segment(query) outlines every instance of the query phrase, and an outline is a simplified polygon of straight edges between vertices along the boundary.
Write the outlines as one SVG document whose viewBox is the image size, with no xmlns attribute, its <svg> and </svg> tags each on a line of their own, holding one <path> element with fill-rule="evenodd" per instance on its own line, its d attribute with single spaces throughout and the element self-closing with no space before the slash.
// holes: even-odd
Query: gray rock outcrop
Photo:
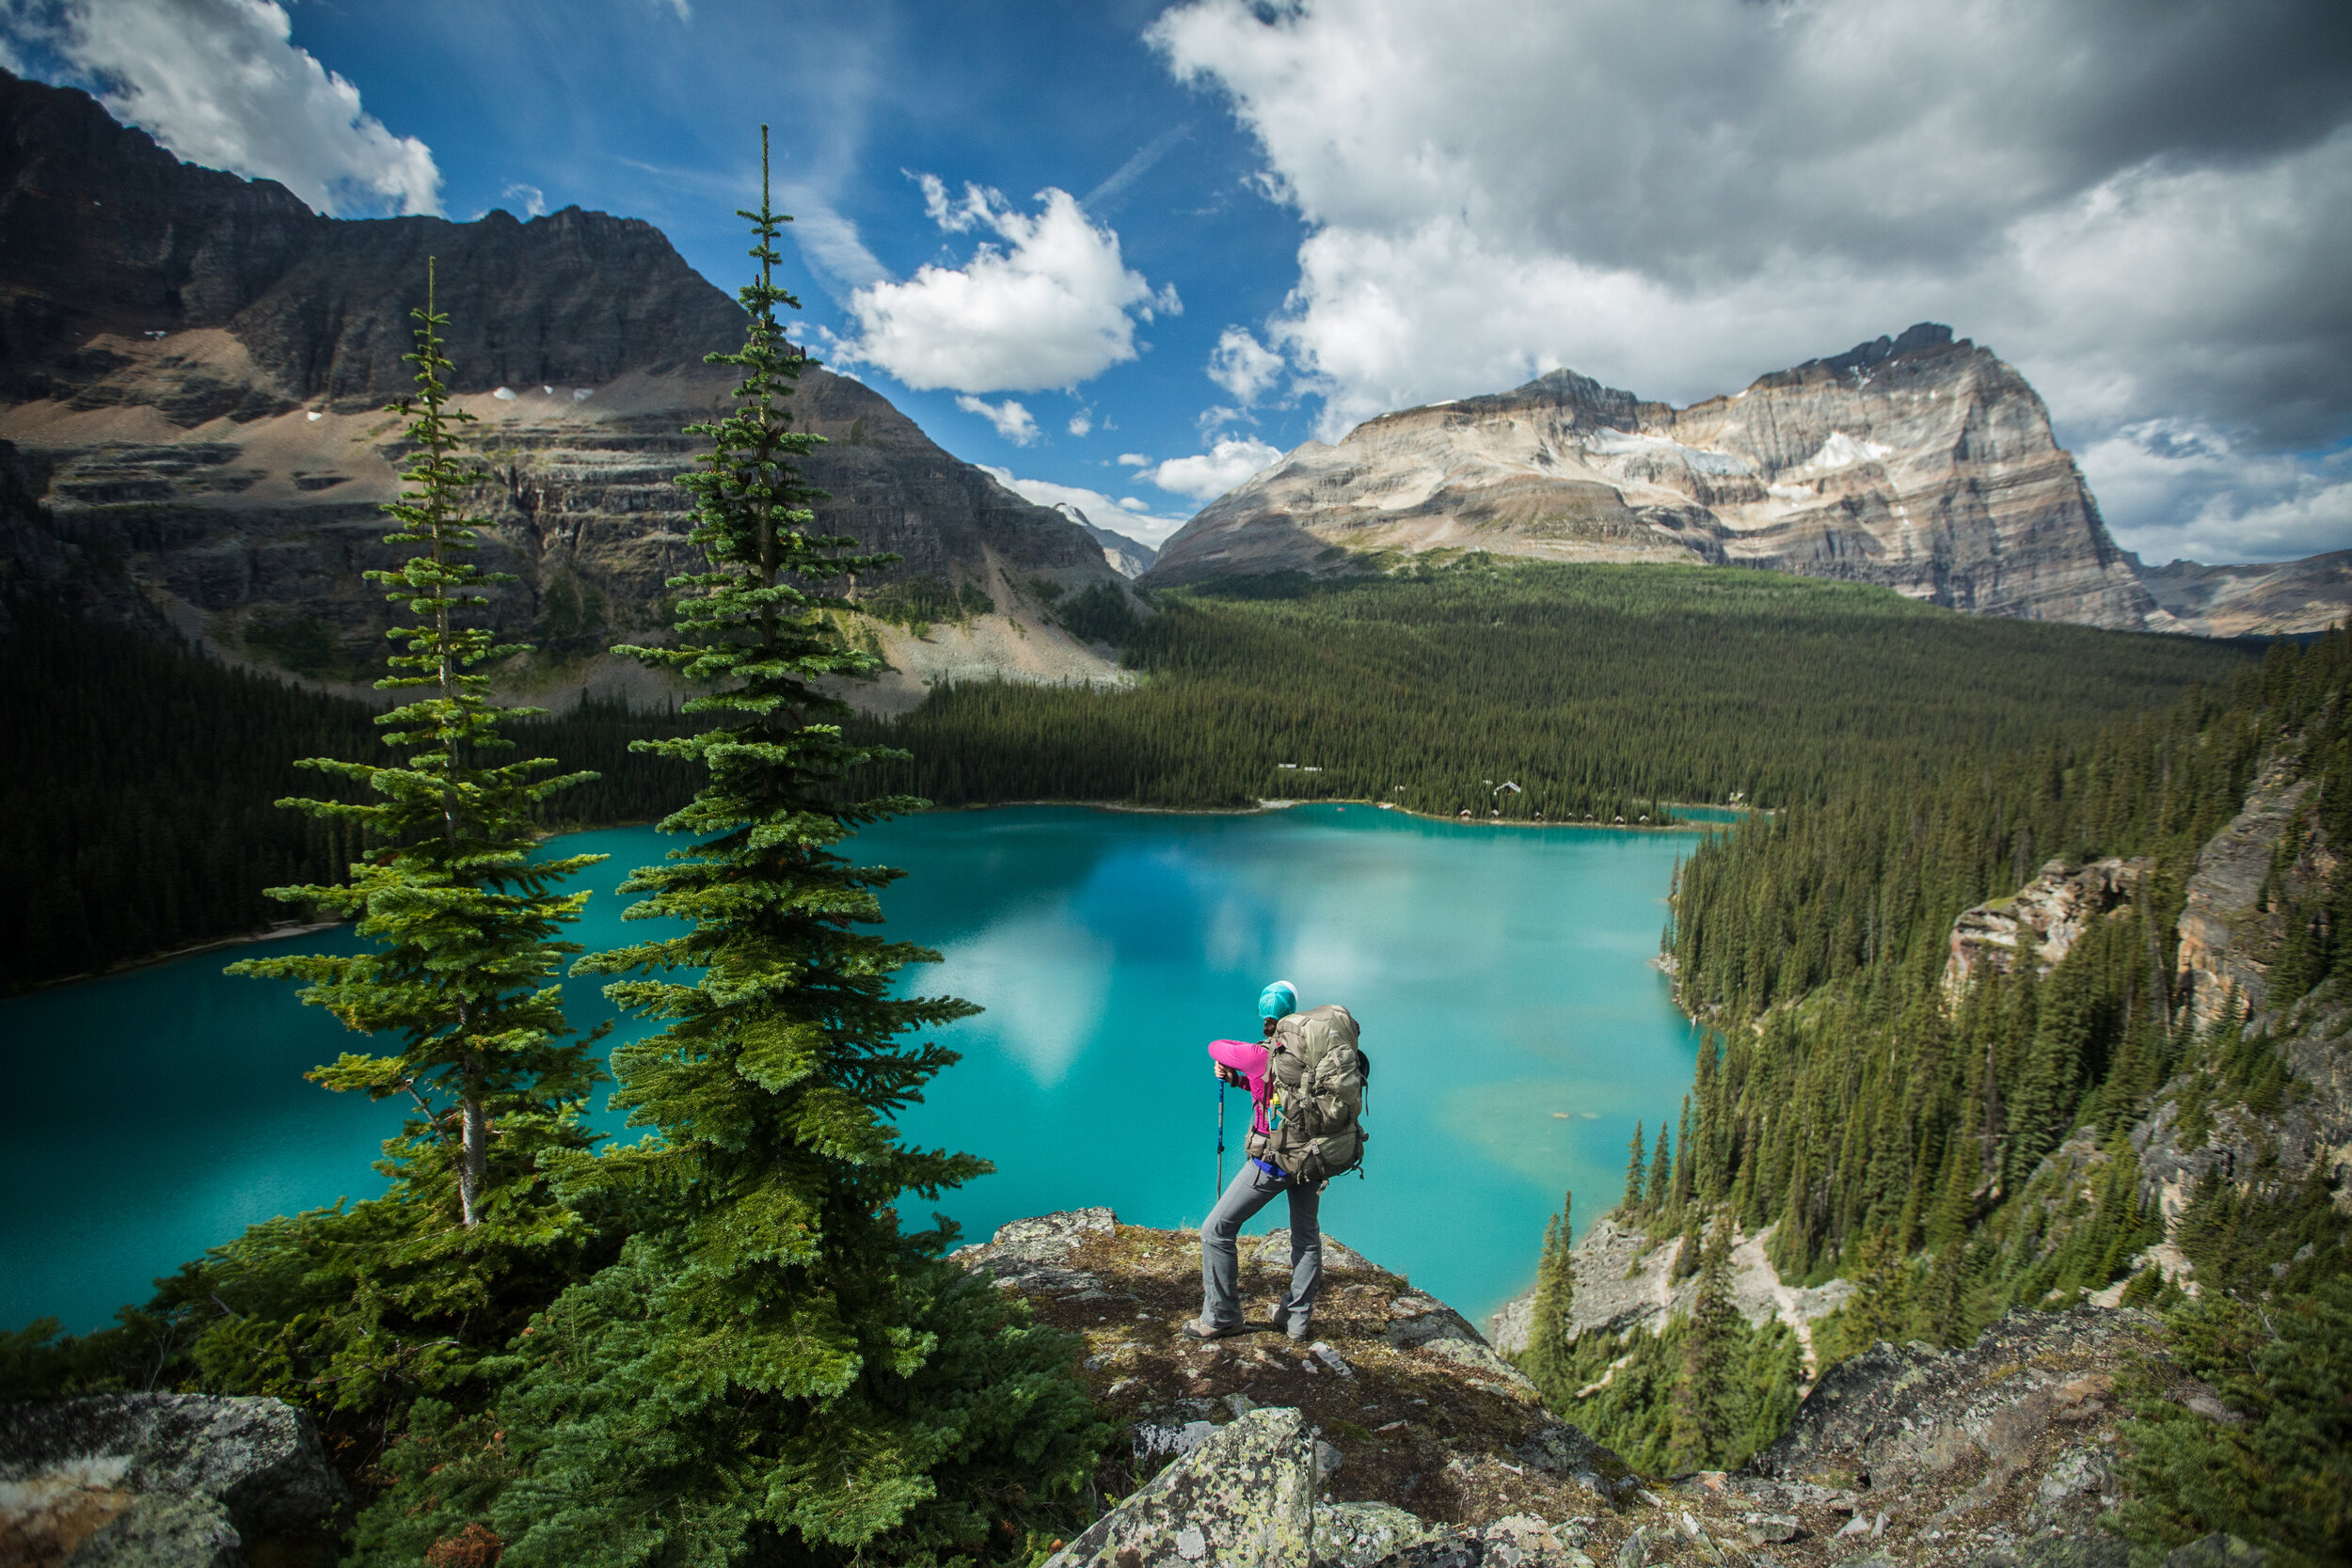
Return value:
<svg viewBox="0 0 2352 1568">
<path fill-rule="evenodd" d="M 1947 1003 L 1956 1004 L 1972 981 L 1985 973 L 2010 974 L 2030 958 L 2039 975 L 2048 976 L 2096 920 L 2131 911 L 2132 902 L 2153 867 L 2153 860 L 2108 858 L 2075 868 L 2061 860 L 2045 863 L 2037 877 L 2013 894 L 1964 911 L 1954 922 L 1942 985 Z"/>
<path fill-rule="evenodd" d="M 128 1393 L 0 1408 L 0 1560 L 54 1561 L 87 1568 L 101 1564 L 205 1568 L 235 1561 L 240 1545 L 302 1529 L 325 1518 L 346 1499 L 345 1487 L 328 1465 L 310 1418 L 277 1399 Z"/>
<path fill-rule="evenodd" d="M 2269 971 L 2283 934 L 2278 894 L 2290 897 L 2324 884 L 2335 870 L 2336 853 L 2315 834 L 2307 834 L 2274 889 L 2273 873 L 2281 840 L 2303 816 L 2312 782 L 2299 777 L 2291 758 L 2273 757 L 2257 776 L 2239 813 L 2201 849 L 2178 924 L 2178 965 L 2189 986 L 2191 1014 L 2199 1028 L 2209 1028 L 2234 1006 L 2239 1018 L 2261 1013 L 2269 1004 Z"/>
<path fill-rule="evenodd" d="M 1167 1468 L 1049 1560 L 1049 1568 L 1139 1568 L 1143 1565 L 1201 1564 L 1201 1568 L 1309 1568 L 1312 1560 L 1313 1459 L 1304 1418 L 1295 1409 L 1256 1409 L 1220 1429 Z"/>
<path fill-rule="evenodd" d="M 1360 424 L 1335 447 L 1311 441 L 1205 509 L 1165 545 L 1146 582 L 1157 585 L 1280 569 L 1347 570 L 1384 557 L 1478 550 L 1553 560 L 1712 562 L 1870 583 L 1963 610 L 2137 629 L 2157 607 L 2106 531 L 2074 460 L 2057 445 L 2042 403 L 2013 368 L 1942 326 L 1924 324 L 1836 356 L 1761 377 L 1741 392 L 1677 409 L 1559 370 L 1510 392 L 1388 414 Z"/>
</svg>

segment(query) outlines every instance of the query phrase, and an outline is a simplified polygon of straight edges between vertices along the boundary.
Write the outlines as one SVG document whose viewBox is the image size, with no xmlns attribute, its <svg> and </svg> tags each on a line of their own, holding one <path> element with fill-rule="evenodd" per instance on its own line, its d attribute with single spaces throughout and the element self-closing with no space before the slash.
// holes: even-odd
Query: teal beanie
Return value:
<svg viewBox="0 0 2352 1568">
<path fill-rule="evenodd" d="M 1296 1010 L 1297 993 L 1295 987 L 1287 981 L 1278 980 L 1267 985 L 1258 999 L 1258 1011 L 1263 1019 L 1279 1019 Z"/>
</svg>

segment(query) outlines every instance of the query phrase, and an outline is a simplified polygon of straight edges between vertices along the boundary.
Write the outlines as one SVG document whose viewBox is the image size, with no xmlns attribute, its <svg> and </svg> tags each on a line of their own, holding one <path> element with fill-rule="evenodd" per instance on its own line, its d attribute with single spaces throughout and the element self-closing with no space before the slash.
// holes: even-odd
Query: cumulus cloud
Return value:
<svg viewBox="0 0 2352 1568">
<path fill-rule="evenodd" d="M 989 465 L 978 465 L 1009 489 L 1038 505 L 1071 508 L 1097 527 L 1115 531 L 1155 548 L 1187 521 L 1188 516 L 1164 515 L 1135 498 L 1117 499 L 1099 490 L 1041 480 L 1017 477 L 1011 470 Z"/>
<path fill-rule="evenodd" d="M 1648 0 L 1322 0 L 1311 7 L 1189 0 L 1164 14 L 1148 35 L 1180 79 L 1220 87 L 1264 151 L 1260 187 L 1306 220 L 1296 287 L 1261 348 L 1286 356 L 1323 398 L 1327 438 L 1383 409 L 1503 388 L 1559 365 L 1684 403 L 1924 318 L 1945 322 L 2001 353 L 2037 383 L 2069 437 L 2087 447 L 2155 419 L 2226 430 L 2236 451 L 2325 449 L 2352 428 L 2352 293 L 2340 280 L 2352 243 L 2352 39 L 2325 0 L 2145 8 L 2100 0 L 2054 8 L 2020 0 L 1835 0 L 1776 6 L 1684 0 L 1667 27 Z M 2114 522 L 2159 515 L 2110 503 Z"/>
<path fill-rule="evenodd" d="M 2135 520 L 2114 529 L 2119 542 L 2154 564 L 2175 559 L 2266 561 L 2290 559 L 2352 546 L 2352 446 L 2310 457 L 2245 451 L 2220 431 L 2162 419 L 2131 424 L 2085 448 L 2078 459 L 2104 508 Z"/>
<path fill-rule="evenodd" d="M 1068 420 L 1067 429 L 1073 436 L 1083 437 L 1090 434 L 1093 428 L 1094 422 L 1091 410 L 1082 408 Z"/>
<path fill-rule="evenodd" d="M 422 140 L 396 135 L 363 109 L 358 87 L 291 42 L 291 19 L 277 0 L 70 0 L 44 13 L 15 12 L 12 23 L 32 33 L 120 120 L 142 127 L 183 160 L 279 182 L 316 210 L 342 215 L 440 212 L 440 173 Z"/>
<path fill-rule="evenodd" d="M 1264 347 L 1249 330 L 1239 326 L 1228 326 L 1221 334 L 1209 360 L 1209 377 L 1246 408 L 1278 379 L 1285 366 L 1280 356 Z"/>
<path fill-rule="evenodd" d="M 1030 411 L 1016 400 L 1007 399 L 999 404 L 992 404 L 978 398 L 966 394 L 956 398 L 957 405 L 965 411 L 987 419 L 1001 438 L 1020 447 L 1029 446 L 1040 438 L 1040 429 Z"/>
<path fill-rule="evenodd" d="M 1216 440 L 1209 452 L 1165 461 L 1146 471 L 1144 476 L 1157 487 L 1204 502 L 1217 498 L 1274 463 L 1282 455 L 1277 448 L 1256 438 L 1225 436 Z"/>
<path fill-rule="evenodd" d="M 1172 285 L 1155 293 L 1141 274 L 1124 266 L 1116 232 L 1095 223 L 1068 193 L 1052 187 L 1039 194 L 1040 212 L 1025 214 L 995 191 L 967 183 L 958 195 L 933 175 L 920 176 L 927 213 L 945 232 L 992 234 L 960 268 L 928 263 L 905 282 L 877 280 L 852 292 L 846 307 L 857 329 L 834 350 L 841 362 L 875 364 L 914 389 L 950 388 L 969 392 L 1071 388 L 1137 356 L 1135 325 L 1182 309 Z"/>
<path fill-rule="evenodd" d="M 1119 466 L 1132 467 L 1149 467 L 1152 460 L 1144 454 L 1129 452 L 1120 454 L 1116 460 Z"/>
</svg>

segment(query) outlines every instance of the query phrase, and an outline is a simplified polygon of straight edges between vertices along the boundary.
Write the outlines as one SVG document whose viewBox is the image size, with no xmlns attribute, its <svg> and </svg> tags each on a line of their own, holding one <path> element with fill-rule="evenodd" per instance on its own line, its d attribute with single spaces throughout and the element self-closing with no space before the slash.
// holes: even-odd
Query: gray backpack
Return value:
<svg viewBox="0 0 2352 1568">
<path fill-rule="evenodd" d="M 1268 1073 L 1280 1120 L 1269 1135 L 1252 1135 L 1250 1152 L 1267 1160 L 1302 1183 L 1319 1183 L 1359 1165 L 1367 1134 L 1359 1123 L 1369 1066 L 1359 1047 L 1359 1024 L 1343 1006 L 1327 1005 L 1282 1018 L 1269 1044 Z"/>
</svg>

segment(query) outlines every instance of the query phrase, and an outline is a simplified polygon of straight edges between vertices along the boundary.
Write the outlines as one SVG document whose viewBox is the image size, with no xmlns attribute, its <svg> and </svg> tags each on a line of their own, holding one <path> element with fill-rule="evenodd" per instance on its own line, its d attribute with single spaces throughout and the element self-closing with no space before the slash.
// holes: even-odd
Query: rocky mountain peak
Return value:
<svg viewBox="0 0 2352 1568">
<path fill-rule="evenodd" d="M 390 563 L 380 506 L 398 493 L 405 451 L 385 403 L 413 391 L 412 320 L 432 258 L 459 404 L 481 420 L 469 437 L 483 475 L 473 504 L 492 524 L 485 565 L 518 578 L 487 610 L 492 622 L 575 659 L 623 633 L 664 627 L 666 580 L 693 567 L 691 498 L 675 483 L 707 445 L 680 432 L 724 404 L 738 376 L 703 356 L 740 345 L 744 315 L 646 222 L 571 207 L 524 222 L 501 210 L 466 224 L 430 216 L 343 221 L 313 214 L 282 186 L 184 164 L 84 94 L 0 74 L 0 441 L 32 494 L 0 531 L 0 569 L 68 587 L 91 605 L 144 600 L 223 654 L 268 659 L 272 627 L 299 626 L 344 650 L 309 673 L 342 678 L 381 655 L 382 604 L 358 573 Z M 798 425 L 827 439 L 803 467 L 819 490 L 818 528 L 901 559 L 855 585 L 877 613 L 864 634 L 894 669 L 856 695 L 906 706 L 938 675 L 1118 680 L 1102 656 L 1055 624 L 1048 606 L 1062 591 L 1124 583 L 1090 533 L 943 451 L 878 393 L 812 367 L 787 404 Z"/>
<path fill-rule="evenodd" d="M 2043 404 L 2013 368 L 1938 324 L 1926 323 L 1758 379 L 1743 390 L 1678 409 L 1560 369 L 1505 393 L 1406 410 L 1363 422 L 1334 448 L 1310 443 L 1205 509 L 1164 546 L 1148 580 L 1156 585 L 1270 570 L 1359 571 L 1411 556 L 1472 550 L 1551 560 L 1733 563 L 1871 583 L 1959 610 L 2130 628 L 2145 626 L 2156 606 L 2104 528 L 2081 474 L 2057 443 Z"/>
<path fill-rule="evenodd" d="M 663 372 L 740 341 L 741 312 L 728 297 L 691 269 L 650 223 L 572 208 L 522 223 L 500 209 L 468 224 L 429 216 L 335 221 L 313 213 L 281 185 L 181 163 L 144 132 L 119 125 L 88 95 L 0 73 L 0 238 L 7 249 L 0 304 L 0 391 L 15 399 L 98 396 L 126 361 L 103 338 L 139 341 L 204 329 L 227 330 L 280 405 L 321 399 L 347 412 L 369 408 L 409 390 L 410 308 L 421 303 L 427 257 L 437 259 L 457 390 L 485 391 L 501 385 L 602 384 L 632 371 Z"/>
<path fill-rule="evenodd" d="M 1915 324 L 1895 338 L 1884 336 L 1856 345 L 1842 355 L 1823 359 L 1808 360 L 1789 373 L 1798 373 L 1817 368 L 1837 374 L 1871 368 L 1894 357 L 1919 351 L 1955 346 L 1952 330 L 1945 325 L 1926 322 Z M 1963 340 L 1957 346 L 1965 349 L 1974 345 Z"/>
</svg>

